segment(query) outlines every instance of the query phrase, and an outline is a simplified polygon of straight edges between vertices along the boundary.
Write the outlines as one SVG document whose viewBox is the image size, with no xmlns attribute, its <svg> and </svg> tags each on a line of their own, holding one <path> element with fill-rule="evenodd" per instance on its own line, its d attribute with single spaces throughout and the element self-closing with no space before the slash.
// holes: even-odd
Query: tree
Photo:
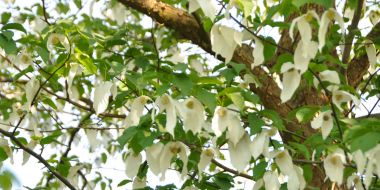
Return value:
<svg viewBox="0 0 380 190">
<path fill-rule="evenodd" d="M 37 187 L 80 189 L 108 188 L 116 183 L 121 188 L 131 182 L 134 188 L 144 188 L 148 171 L 163 179 L 168 169 L 177 170 L 184 180 L 183 186 L 166 185 L 156 189 L 229 189 L 238 185 L 233 179 L 244 178 L 255 182 L 255 189 L 373 189 L 380 188 L 380 118 L 375 112 L 379 101 L 378 49 L 380 45 L 379 5 L 378 1 L 332 1 L 328 0 L 308 1 L 190 0 L 122 0 L 106 2 L 100 1 L 67 1 L 47 2 L 43 0 L 28 8 L 20 8 L 11 1 L 6 3 L 10 11 L 1 13 L 0 45 L 2 49 L 0 68 L 0 122 L 0 161 L 9 160 L 18 149 L 24 151 L 24 163 L 32 156 L 45 166 L 44 176 Z M 122 155 L 127 173 L 124 179 L 114 179 L 110 176 L 104 176 L 91 167 L 94 163 L 79 161 L 81 156 L 70 153 L 75 140 L 86 136 L 91 146 L 88 152 L 105 162 L 114 155 Z M 363 105 L 370 106 L 366 112 L 354 109 Z M 53 155 L 47 154 L 43 150 L 52 150 Z"/>
</svg>

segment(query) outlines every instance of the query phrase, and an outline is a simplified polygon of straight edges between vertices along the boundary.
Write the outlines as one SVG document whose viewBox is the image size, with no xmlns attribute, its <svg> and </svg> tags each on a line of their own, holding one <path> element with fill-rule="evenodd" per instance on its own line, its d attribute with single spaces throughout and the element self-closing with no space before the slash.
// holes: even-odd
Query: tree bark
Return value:
<svg viewBox="0 0 380 190">
<path fill-rule="evenodd" d="M 167 27 L 176 31 L 185 38 L 191 41 L 210 54 L 215 55 L 211 47 L 210 38 L 201 25 L 192 15 L 181 9 L 176 8 L 172 6 L 157 0 L 118 0 L 123 4 L 140 12 L 149 16 L 158 22 L 163 24 Z M 281 103 L 280 96 L 281 90 L 271 76 L 260 67 L 256 67 L 250 71 L 259 79 L 261 86 L 250 85 L 250 89 L 261 98 L 262 104 L 268 109 L 272 109 L 285 119 L 291 111 L 303 105 L 324 105 L 328 103 L 329 99 L 324 95 L 313 88 L 301 86 L 292 100 L 286 103 Z M 347 76 L 349 84 L 355 87 L 362 81 L 362 77 L 368 71 L 368 60 L 366 55 L 354 56 L 348 67 L 347 72 Z M 252 54 L 253 48 L 247 45 L 243 45 L 235 50 L 233 58 L 234 62 L 245 64 L 249 69 L 254 60 Z M 332 184 L 325 180 L 326 176 L 322 167 L 318 166 L 313 166 L 313 178 L 310 185 L 322 189 L 328 189 Z M 306 138 L 316 133 L 309 125 L 302 125 L 295 121 L 291 121 L 286 124 L 286 129 L 293 132 L 301 131 Z M 279 46 L 292 50 L 294 49 L 294 43 L 291 41 L 288 30 L 284 30 L 279 42 Z M 300 9 L 305 13 L 309 10 L 313 9 L 320 15 L 324 12 L 324 7 L 314 4 L 307 4 Z M 379 25 L 378 23 L 367 37 L 373 41 L 380 34 Z M 278 56 L 286 52 L 281 48 L 278 48 L 274 58 L 268 62 L 266 66 L 270 67 L 275 64 Z M 284 133 L 282 137 L 285 142 L 295 141 L 292 135 Z M 299 15 L 293 14 L 287 19 L 288 23 Z M 224 61 L 222 57 L 218 57 L 219 60 Z"/>
</svg>

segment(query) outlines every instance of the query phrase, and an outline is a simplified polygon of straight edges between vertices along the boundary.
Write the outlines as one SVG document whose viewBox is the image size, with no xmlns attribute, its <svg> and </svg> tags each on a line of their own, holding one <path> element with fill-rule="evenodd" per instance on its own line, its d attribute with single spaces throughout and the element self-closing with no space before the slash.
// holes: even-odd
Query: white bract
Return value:
<svg viewBox="0 0 380 190">
<path fill-rule="evenodd" d="M 253 37 L 255 41 L 255 47 L 252 53 L 253 55 L 254 61 L 252 65 L 251 63 L 251 69 L 264 63 L 264 46 L 262 42 L 258 38 L 254 37 Z"/>
<path fill-rule="evenodd" d="M 255 137 L 249 147 L 251 153 L 254 158 L 255 159 L 256 159 L 262 154 L 267 157 L 269 156 L 269 150 L 268 152 L 269 146 L 269 138 L 277 134 L 277 130 L 276 128 L 273 128 L 269 129 L 265 129 Z"/>
<path fill-rule="evenodd" d="M 328 29 L 329 23 L 330 25 L 331 20 L 335 19 L 338 23 L 341 29 L 343 39 L 345 30 L 344 26 L 344 22 L 342 17 L 335 9 L 331 8 L 330 9 L 325 11 L 322 16 L 320 25 L 318 33 L 318 37 L 319 45 L 318 47 L 320 52 L 325 45 L 326 35 Z"/>
<path fill-rule="evenodd" d="M 301 77 L 301 75 L 300 70 L 296 69 L 294 64 L 291 63 L 291 62 L 287 62 L 283 64 L 281 68 L 281 73 L 283 73 L 282 84 L 283 86 L 280 97 L 282 102 L 282 103 L 286 102 L 291 99 L 291 98 L 298 87 L 300 83 Z"/>
<path fill-rule="evenodd" d="M 236 30 L 232 28 L 218 24 L 214 24 L 211 30 L 210 35 L 212 47 L 212 49 L 216 54 L 217 55 L 215 56 L 220 55 L 225 58 L 225 62 L 230 62 L 233 56 L 235 48 L 237 47 L 237 45 L 241 44 L 243 36 L 243 33 Z"/>
<path fill-rule="evenodd" d="M 105 81 L 107 82 L 101 82 L 96 86 L 95 87 L 93 99 L 93 106 L 96 114 L 98 115 L 106 110 L 108 106 L 109 100 L 110 91 L 113 84 L 109 81 Z"/>
<path fill-rule="evenodd" d="M 355 96 L 345 91 L 341 90 L 338 89 L 338 87 L 334 87 L 333 89 L 332 87 L 332 101 L 341 111 L 343 110 L 341 106 L 342 103 L 346 103 L 350 101 L 354 101 L 353 102 L 357 107 L 360 103 L 360 100 Z"/>
<path fill-rule="evenodd" d="M 66 36 L 62 34 L 55 33 L 51 33 L 53 34 L 50 34 L 47 40 L 47 47 L 50 53 L 51 52 L 54 50 L 54 47 L 60 44 L 63 45 L 67 52 L 68 51 L 69 53 L 70 49 L 70 44 Z"/>
<path fill-rule="evenodd" d="M 146 155 L 146 159 L 150 169 L 151 170 L 153 174 L 158 175 L 161 173 L 160 161 L 161 155 L 162 150 L 164 146 L 165 145 L 159 142 L 160 143 L 155 143 L 151 146 L 145 149 Z"/>
<path fill-rule="evenodd" d="M 13 62 L 15 65 L 21 69 L 24 69 L 33 64 L 33 60 L 30 54 L 31 53 L 28 53 L 26 49 L 22 49 L 24 50 L 21 50 L 20 54 L 16 55 L 16 56 Z"/>
<path fill-rule="evenodd" d="M 210 148 L 202 150 L 202 152 L 200 156 L 200 160 L 198 164 L 198 168 L 200 180 L 201 180 L 202 176 L 201 174 L 206 168 L 210 163 L 212 159 L 213 159 L 215 155 L 215 151 L 213 149 Z"/>
<path fill-rule="evenodd" d="M 374 73 L 376 66 L 377 61 L 376 50 L 375 46 L 372 41 L 367 39 L 367 40 L 363 41 L 364 44 L 365 42 L 365 47 L 366 51 L 370 66 L 370 70 L 369 68 L 370 73 Z"/>
<path fill-rule="evenodd" d="M 359 176 L 357 176 L 354 172 L 352 175 L 347 178 L 347 187 L 354 187 L 355 190 L 364 190 L 363 185 Z"/>
<path fill-rule="evenodd" d="M 314 18 L 319 22 L 319 18 L 316 12 L 314 11 L 308 11 L 307 13 L 296 18 L 292 21 L 289 31 L 290 38 L 294 41 L 294 28 L 297 24 L 301 39 L 301 40 L 304 44 L 305 45 L 311 41 L 312 35 L 312 30 L 309 22 Z"/>
<path fill-rule="evenodd" d="M 251 158 L 251 154 L 247 147 L 249 147 L 251 143 L 249 137 L 250 136 L 246 133 L 240 140 L 240 141 L 235 144 L 237 145 L 234 144 L 230 141 L 228 144 L 229 149 L 229 153 L 231 161 L 232 166 L 238 170 L 239 172 L 243 172 L 245 168 L 249 163 Z"/>
<path fill-rule="evenodd" d="M 203 124 L 205 120 L 205 111 L 203 106 L 200 101 L 193 97 L 190 97 L 183 102 L 179 103 L 177 107 L 179 114 L 183 120 L 183 127 L 186 132 L 190 130 L 191 131 L 195 134 L 200 132 L 202 128 Z"/>
<path fill-rule="evenodd" d="M 317 117 L 314 118 L 311 122 L 311 126 L 313 129 L 317 129 L 321 128 L 322 134 L 323 139 L 326 139 L 330 133 L 333 127 L 333 123 L 332 112 L 333 111 L 330 110 L 326 111 L 319 113 Z"/>
<path fill-rule="evenodd" d="M 212 20 L 214 20 L 216 16 L 217 12 L 218 11 L 216 2 L 212 0 L 189 0 L 189 12 L 191 13 L 195 11 L 200 8 L 201 8 L 205 15 L 206 16 L 210 18 Z"/>
<path fill-rule="evenodd" d="M 137 176 L 136 176 L 133 181 L 132 185 L 132 189 L 141 189 L 145 187 L 146 187 L 146 177 L 142 178 L 142 179 Z"/>
<path fill-rule="evenodd" d="M 326 82 L 326 81 L 330 83 L 330 84 L 334 84 L 336 85 L 340 84 L 340 80 L 339 75 L 336 71 L 330 70 L 325 70 L 319 73 L 319 77 L 322 82 Z M 317 87 L 319 83 L 318 79 L 316 77 L 313 79 L 313 83 L 315 87 Z M 331 91 L 333 86 L 331 85 L 330 85 L 326 87 L 326 88 Z"/>
<path fill-rule="evenodd" d="M 116 21 L 117 25 L 122 25 L 126 19 L 127 16 L 127 12 L 126 8 L 123 4 L 119 3 L 115 3 L 111 8 L 106 11 L 105 16 L 106 16 L 112 20 Z"/>
<path fill-rule="evenodd" d="M 148 96 L 142 95 L 134 100 L 132 103 L 131 107 L 130 112 L 126 119 L 127 126 L 135 126 L 139 124 L 140 120 L 140 118 L 143 114 L 144 107 L 146 103 L 150 100 L 151 100 Z"/>
<path fill-rule="evenodd" d="M 312 30 L 309 22 L 314 18 L 319 22 L 319 18 L 315 11 L 308 11 L 307 13 L 298 17 L 293 20 L 290 27 L 289 34 L 293 42 L 294 40 L 294 28 L 297 24 L 301 39 L 298 43 L 294 53 L 294 60 L 295 68 L 299 70 L 303 73 L 307 70 L 310 60 L 314 58 L 318 50 L 318 43 L 313 41 L 312 40 Z"/>
<path fill-rule="evenodd" d="M 70 68 L 67 78 L 66 76 L 67 84 L 67 92 L 70 98 L 73 94 L 72 89 L 73 78 L 74 79 L 76 75 L 80 75 L 81 74 L 83 69 L 80 64 L 76 63 L 70 63 Z"/>
<path fill-rule="evenodd" d="M 276 156 L 275 157 L 275 161 L 277 165 L 280 169 L 282 173 L 288 176 L 288 182 L 287 184 L 288 190 L 295 190 L 304 189 L 306 185 L 305 178 L 304 180 L 303 174 L 303 170 L 299 167 L 295 165 L 293 165 L 292 159 L 288 151 L 287 150 L 283 150 L 279 152 L 278 152 Z"/>
<path fill-rule="evenodd" d="M 188 171 L 187 170 L 188 155 L 190 151 L 188 147 L 184 144 L 181 142 L 176 141 L 178 142 L 168 142 L 164 147 L 161 154 L 160 161 L 160 169 L 162 173 L 161 179 L 165 179 L 165 173 L 166 171 L 170 166 L 171 161 L 173 157 L 179 155 L 179 156 L 183 163 L 183 166 L 181 174 L 182 178 L 185 177 Z"/>
<path fill-rule="evenodd" d="M 159 112 L 167 111 L 166 112 L 166 129 L 170 134 L 174 136 L 174 129 L 176 125 L 177 121 L 177 117 L 176 108 L 177 102 L 171 98 L 171 96 L 165 94 L 160 97 L 156 99 L 156 103 L 160 110 Z"/>
<path fill-rule="evenodd" d="M 279 180 L 278 181 L 278 176 L 277 172 L 268 171 L 264 174 L 263 178 L 265 187 L 265 190 L 279 190 L 280 186 L 281 186 Z"/>
<path fill-rule="evenodd" d="M 26 98 L 27 101 L 25 105 L 27 110 L 30 110 L 30 108 L 33 102 L 32 102 L 37 94 L 38 90 L 40 86 L 40 82 L 34 77 L 32 77 L 27 83 L 25 86 L 25 90 Z"/>
<path fill-rule="evenodd" d="M 328 155 L 323 162 L 324 168 L 326 172 L 325 172 L 328 177 L 332 182 L 337 182 L 339 186 L 340 185 L 343 183 L 343 179 L 344 165 L 346 162 L 344 152 L 342 149 L 338 149 Z"/>
<path fill-rule="evenodd" d="M 138 172 L 140 165 L 142 162 L 142 157 L 140 153 L 135 154 L 132 150 L 128 155 L 125 162 L 126 166 L 125 172 L 126 170 L 126 175 L 130 178 L 132 178 L 136 176 Z"/>
<path fill-rule="evenodd" d="M 297 46 L 294 53 L 294 65 L 296 69 L 300 70 L 301 73 L 303 73 L 307 70 L 311 59 L 313 59 L 317 53 L 318 49 L 318 43 L 314 41 L 310 41 L 307 43 L 303 43 L 301 40 L 297 45 Z"/>
<path fill-rule="evenodd" d="M 228 131 L 227 135 L 230 141 L 235 145 L 241 139 L 244 134 L 244 129 L 241 124 L 240 113 L 231 110 L 229 109 L 233 109 L 237 110 L 234 106 L 230 106 L 227 108 L 218 106 L 215 110 L 214 115 L 212 119 L 212 129 L 217 137 L 221 136 L 228 127 Z"/>
<path fill-rule="evenodd" d="M 367 160 L 367 159 L 361 150 L 359 149 L 352 153 L 352 159 L 356 164 L 358 173 L 363 174 Z"/>
</svg>

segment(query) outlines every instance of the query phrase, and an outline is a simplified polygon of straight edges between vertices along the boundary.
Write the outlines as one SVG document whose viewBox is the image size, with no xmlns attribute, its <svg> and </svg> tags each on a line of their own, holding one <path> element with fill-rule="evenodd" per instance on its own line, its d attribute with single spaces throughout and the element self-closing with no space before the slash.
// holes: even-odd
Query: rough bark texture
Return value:
<svg viewBox="0 0 380 190">
<path fill-rule="evenodd" d="M 118 0 L 123 4 L 140 12 L 149 16 L 158 22 L 163 24 L 167 27 L 176 31 L 185 38 L 192 41 L 195 44 L 199 46 L 207 52 L 213 54 L 209 37 L 197 20 L 190 14 L 183 10 L 164 3 L 157 0 Z M 260 97 L 263 104 L 266 108 L 274 110 L 282 117 L 287 117 L 289 112 L 300 106 L 307 105 L 324 105 L 328 102 L 328 98 L 312 88 L 301 85 L 301 86 L 292 100 L 286 103 L 281 103 L 280 96 L 281 90 L 271 76 L 260 67 L 256 67 L 251 71 L 260 81 L 262 85 L 258 86 L 251 85 L 250 89 Z M 362 80 L 363 75 L 368 71 L 368 60 L 366 55 L 362 55 L 353 58 L 349 65 L 346 73 L 350 85 L 356 87 Z M 245 64 L 249 69 L 253 61 L 252 54 L 253 48 L 247 45 L 243 45 L 235 50 L 233 58 L 234 62 Z M 315 166 L 313 169 L 313 179 L 311 185 L 323 189 L 328 189 L 331 184 L 325 181 L 326 175 L 321 167 Z M 304 136 L 308 137 L 316 132 L 308 125 L 301 125 L 295 121 L 291 121 L 285 125 L 289 131 L 302 131 Z M 294 43 L 291 41 L 288 30 L 284 30 L 279 42 L 279 46 L 292 50 L 294 49 Z M 300 9 L 304 14 L 309 10 L 314 9 L 320 16 L 324 10 L 321 6 L 313 4 L 307 4 Z M 284 53 L 285 50 L 278 48 L 274 58 L 267 63 L 267 66 L 270 67 L 274 65 L 278 56 Z M 368 36 L 369 39 L 373 40 L 380 34 L 379 25 L 378 23 L 373 31 Z M 282 134 L 282 137 L 285 142 L 289 141 L 293 141 L 293 137 L 289 134 Z M 287 19 L 288 23 L 299 15 L 293 14 Z M 295 34 L 297 41 L 299 37 Z"/>
</svg>

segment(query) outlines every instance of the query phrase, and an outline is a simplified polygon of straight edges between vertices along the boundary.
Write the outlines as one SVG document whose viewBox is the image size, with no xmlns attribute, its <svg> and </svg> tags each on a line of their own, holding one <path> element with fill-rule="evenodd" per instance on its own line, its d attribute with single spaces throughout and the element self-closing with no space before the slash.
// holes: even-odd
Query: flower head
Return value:
<svg viewBox="0 0 380 190">
<path fill-rule="evenodd" d="M 185 101 L 178 104 L 177 109 L 179 113 L 183 120 L 183 125 L 184 129 L 186 132 L 190 130 L 191 131 L 195 134 L 200 132 L 204 123 L 205 119 L 205 111 L 203 106 L 201 102 L 195 98 L 191 97 L 185 100 Z"/>
<path fill-rule="evenodd" d="M 229 109 L 235 109 L 235 107 L 233 106 L 229 106 L 229 108 L 223 107 L 218 106 L 215 110 L 214 115 L 212 119 L 212 128 L 217 137 L 221 136 L 228 127 L 228 131 L 227 135 L 230 141 L 235 145 L 241 139 L 244 134 L 244 129 L 241 125 L 240 117 L 240 113 L 237 113 Z"/>
<path fill-rule="evenodd" d="M 334 151 L 335 152 L 329 154 L 325 159 L 323 163 L 326 174 L 331 181 L 336 182 L 340 185 L 341 185 L 343 181 L 343 177 L 344 165 L 346 163 L 345 158 L 344 152 L 342 149 L 338 149 Z"/>
<path fill-rule="evenodd" d="M 166 129 L 170 134 L 174 136 L 174 129 L 176 125 L 177 121 L 176 107 L 177 103 L 176 101 L 172 99 L 169 95 L 165 94 L 160 97 L 156 99 L 156 103 L 158 106 L 160 110 L 160 112 L 165 111 L 166 111 Z"/>
<path fill-rule="evenodd" d="M 330 133 L 333 127 L 333 122 L 332 111 L 330 110 L 326 111 L 321 113 L 315 118 L 311 121 L 311 127 L 315 129 L 317 129 L 321 128 L 322 131 L 322 135 L 323 139 L 326 139 Z"/>
<path fill-rule="evenodd" d="M 290 62 L 286 62 L 288 63 L 284 63 L 281 68 L 281 73 L 283 73 L 283 77 L 282 82 L 283 86 L 280 97 L 283 103 L 291 99 L 292 96 L 300 84 L 301 76 L 300 70 L 296 69 L 294 65 Z"/>
<path fill-rule="evenodd" d="M 225 58 L 225 62 L 227 62 L 231 61 L 232 57 L 233 57 L 234 51 L 238 44 L 242 44 L 241 43 L 243 36 L 244 35 L 240 32 L 235 30 L 235 29 L 225 26 L 217 24 L 215 24 L 212 28 L 210 34 L 211 39 L 212 49 L 215 53 L 220 55 Z"/>
<path fill-rule="evenodd" d="M 326 35 L 330 21 L 334 19 L 337 21 L 341 29 L 343 37 L 344 35 L 344 31 L 345 31 L 343 18 L 339 14 L 335 9 L 331 8 L 330 9 L 325 11 L 322 16 L 320 25 L 318 33 L 318 38 L 319 44 L 318 49 L 319 47 L 319 51 L 321 51 L 325 44 Z"/>
</svg>

